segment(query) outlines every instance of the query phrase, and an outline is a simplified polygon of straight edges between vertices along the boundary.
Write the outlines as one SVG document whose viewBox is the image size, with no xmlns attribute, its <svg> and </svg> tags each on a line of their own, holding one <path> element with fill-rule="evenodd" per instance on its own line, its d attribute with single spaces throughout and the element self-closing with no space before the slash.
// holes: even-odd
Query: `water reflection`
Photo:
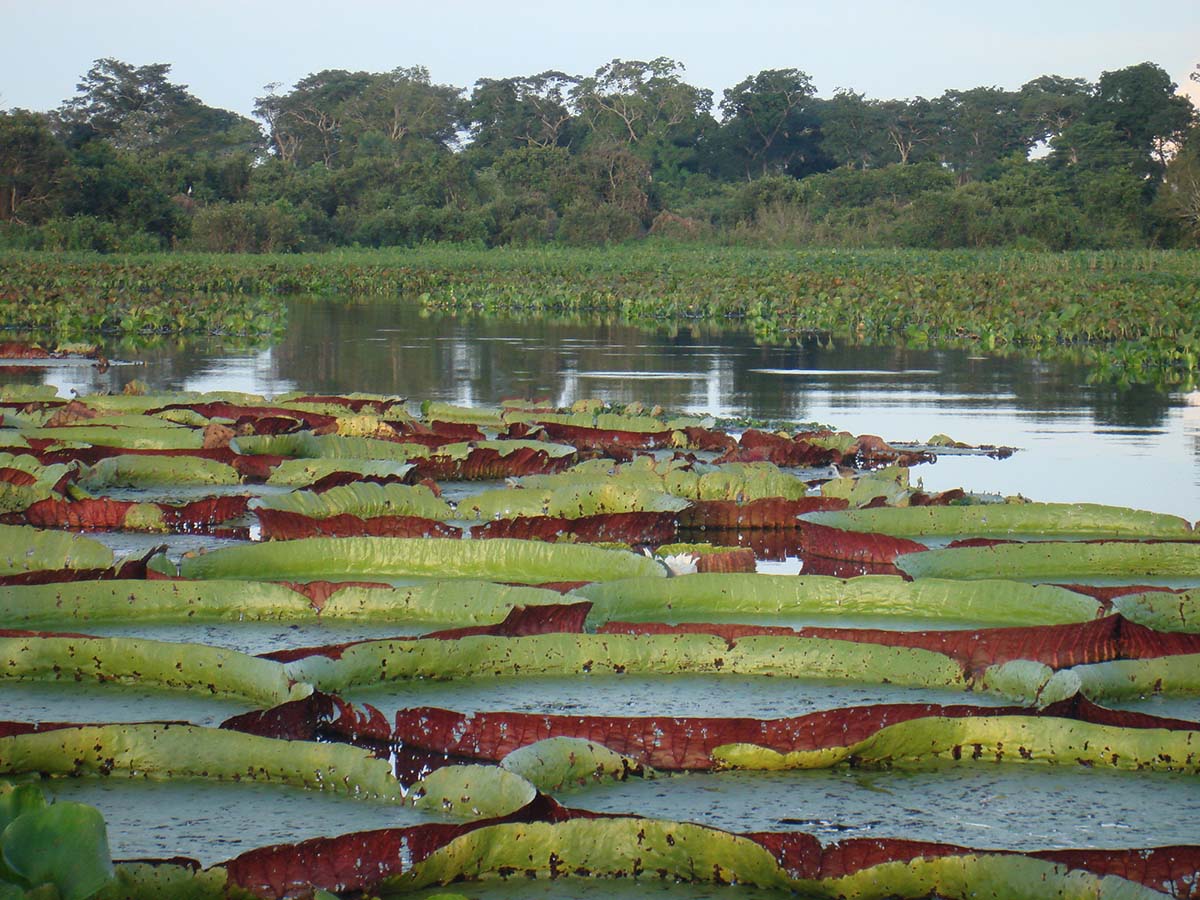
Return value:
<svg viewBox="0 0 1200 900">
<path fill-rule="evenodd" d="M 1028 451 L 1006 461 L 946 457 L 917 471 L 930 490 L 961 486 L 1050 500 L 1107 502 L 1172 512 L 1195 519 L 1200 513 L 1200 407 L 1149 389 L 1120 390 L 1087 384 L 1083 367 L 1015 357 L 973 355 L 963 351 L 890 347 L 862 348 L 822 339 L 786 346 L 758 345 L 748 333 L 703 322 L 646 331 L 609 318 L 512 319 L 424 313 L 413 305 L 394 301 L 303 300 L 292 302 L 287 336 L 275 347 L 232 347 L 217 340 L 168 341 L 147 347 L 109 346 L 110 357 L 139 360 L 143 366 L 50 371 L 43 377 L 67 390 L 118 390 L 135 377 L 158 389 L 241 390 L 270 395 L 298 389 L 320 392 L 370 391 L 466 404 L 489 404 L 506 397 L 547 397 L 561 406 L 587 396 L 622 403 L 636 400 L 716 415 L 817 422 L 897 440 L 921 440 L 940 432 L 968 442 L 1015 445 Z"/>
</svg>

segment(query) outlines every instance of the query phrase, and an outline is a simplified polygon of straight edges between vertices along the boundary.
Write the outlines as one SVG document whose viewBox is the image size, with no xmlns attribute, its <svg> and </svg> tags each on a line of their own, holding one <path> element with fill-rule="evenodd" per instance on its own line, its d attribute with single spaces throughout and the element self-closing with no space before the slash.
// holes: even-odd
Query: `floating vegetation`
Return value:
<svg viewBox="0 0 1200 900">
<path fill-rule="evenodd" d="M 144 395 L 64 399 L 44 390 L 0 388 L 0 508 L 0 619 L 12 630 L 0 632 L 0 692 L 91 683 L 114 721 L 98 721 L 99 700 L 75 718 L 0 723 L 0 774 L 9 779 L 84 777 L 116 786 L 97 797 L 101 812 L 65 799 L 48 806 L 32 782 L 0 787 L 0 886 L 67 897 L 399 895 L 472 879 L 626 877 L 721 883 L 823 896 L 1025 895 L 1186 897 L 1200 872 L 1200 846 L 966 848 L 955 831 L 914 843 L 879 802 L 879 834 L 837 841 L 796 830 L 724 831 L 707 824 L 589 813 L 558 802 L 655 777 L 667 803 L 686 772 L 764 779 L 781 772 L 871 772 L 880 786 L 914 772 L 971 777 L 1003 767 L 1050 786 L 1065 771 L 1137 788 L 1144 779 L 1200 776 L 1200 723 L 1156 714 L 1155 697 L 1186 704 L 1200 697 L 1200 566 L 1193 524 L 1175 517 L 1098 505 L 1037 503 L 914 488 L 908 473 L 940 452 L 985 452 L 940 435 L 921 446 L 803 427 L 721 428 L 714 421 L 630 405 L 511 403 L 480 409 L 373 396 Z M 112 865 L 100 815 L 126 779 L 221 782 L 232 797 L 255 783 L 330 794 L 329 803 L 393 805 L 401 826 L 262 847 L 234 856 L 173 843 L 167 856 L 204 856 L 207 867 L 167 858 Z M 301 626 L 256 655 L 203 642 L 205 627 Z M 178 696 L 190 722 L 144 722 L 120 697 Z M 763 684 L 784 685 L 796 701 L 788 708 L 722 703 L 721 681 L 752 697 Z M 669 684 L 704 695 L 702 714 L 653 713 Z M 107 545 L 140 530 L 168 543 L 125 559 Z M 64 839 L 81 846 L 77 881 L 56 881 Z M 650 695 L 638 714 L 602 686 L 618 679 Z M 755 571 L 768 553 L 793 558 L 799 576 Z M 517 710 L 484 690 L 512 683 L 531 694 Z M 554 680 L 558 707 L 538 708 L 538 689 Z M 438 708 L 437 697 L 474 698 L 465 709 Z M 153 639 L 130 631 L 154 623 L 171 626 Z M 200 551 L 170 551 L 182 532 Z M 356 634 L 322 626 L 370 625 Z M 127 837 L 113 829 L 118 859 Z"/>
<path fill-rule="evenodd" d="M 0 268 L 0 326 L 27 328 L 64 336 L 104 332 L 200 332 L 239 335 L 271 334 L 284 325 L 283 294 L 340 294 L 415 297 L 428 308 L 480 314 L 608 313 L 644 323 L 704 319 L 741 322 L 761 339 L 778 342 L 816 331 L 863 343 L 904 342 L 912 346 L 959 345 L 985 351 L 1012 349 L 1039 355 L 1069 355 L 1089 363 L 1096 381 L 1193 387 L 1200 369 L 1195 310 L 1198 277 L 1193 254 L 1151 251 L 1073 253 L 775 250 L 657 246 L 612 253 L 596 250 L 536 249 L 489 252 L 442 246 L 390 252 L 260 257 L 171 254 L 113 259 L 5 253 Z"/>
</svg>

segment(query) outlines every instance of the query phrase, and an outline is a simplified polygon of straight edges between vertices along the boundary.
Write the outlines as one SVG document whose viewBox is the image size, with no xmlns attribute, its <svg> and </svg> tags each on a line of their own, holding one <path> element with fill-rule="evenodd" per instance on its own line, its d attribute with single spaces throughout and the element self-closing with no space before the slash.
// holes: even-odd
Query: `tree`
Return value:
<svg viewBox="0 0 1200 900">
<path fill-rule="evenodd" d="M 0 112 L 0 221 L 9 221 L 21 224 L 36 224 L 49 216 L 57 206 L 55 197 L 68 156 L 65 149 L 52 133 L 44 116 L 22 110 L 13 110 L 7 113 Z"/>
<path fill-rule="evenodd" d="M 720 107 L 724 120 L 722 129 L 740 162 L 746 178 L 774 173 L 785 173 L 799 176 L 820 168 L 820 133 L 813 102 L 815 89 L 808 74 L 796 69 L 762 70 L 725 91 Z"/>
<path fill-rule="evenodd" d="M 1147 62 L 1102 74 L 1087 113 L 1087 120 L 1094 124 L 1111 124 L 1123 140 L 1141 153 L 1145 161 L 1142 166 L 1145 175 L 1160 178 L 1172 152 L 1194 120 L 1195 111 L 1189 100 L 1177 93 L 1177 86 L 1162 68 L 1152 63 Z"/>
<path fill-rule="evenodd" d="M 693 124 L 707 113 L 713 104 L 711 91 L 694 87 L 682 81 L 683 65 L 663 56 L 648 62 L 616 59 L 598 69 L 594 75 L 580 80 L 571 91 L 570 99 L 587 123 L 595 143 L 613 142 L 635 145 L 649 138 L 664 138 L 670 130 L 679 126 Z"/>
<path fill-rule="evenodd" d="M 651 180 L 651 171 L 647 163 L 628 148 L 614 144 L 605 144 L 587 150 L 578 158 L 586 183 L 602 202 L 639 217 L 645 217 L 649 210 L 649 188 Z"/>
<path fill-rule="evenodd" d="M 877 102 L 868 100 L 865 95 L 846 89 L 839 89 L 830 100 L 821 102 L 819 116 L 823 151 L 836 165 L 846 165 L 861 169 L 875 168 L 897 160 L 897 151 L 890 141 L 886 128 L 886 110 Z"/>
<path fill-rule="evenodd" d="M 964 91 L 949 90 L 934 103 L 942 126 L 937 142 L 937 148 L 944 162 L 951 166 L 958 175 L 960 184 L 983 177 L 988 169 L 1005 157 L 1016 152 L 1027 153 L 1035 142 L 1035 135 L 1018 113 L 1018 95 L 993 87 L 980 87 Z"/>
<path fill-rule="evenodd" d="M 375 156 L 387 145 L 392 153 L 423 153 L 412 145 L 429 145 L 444 152 L 455 142 L 461 113 L 461 89 L 432 83 L 426 67 L 399 67 L 387 73 L 350 72 L 345 70 L 326 70 L 306 76 L 286 94 L 277 93 L 278 85 L 267 85 L 269 93 L 256 99 L 255 114 L 268 125 L 273 154 L 286 163 L 304 167 L 317 163 L 329 168 L 349 166 L 360 148 Z"/>
<path fill-rule="evenodd" d="M 347 101 L 360 96 L 371 84 L 372 76 L 365 72 L 349 72 L 345 70 L 324 70 L 301 79 L 288 94 L 276 94 L 277 85 L 267 85 L 268 94 L 255 100 L 255 115 L 268 124 L 272 148 L 283 162 L 306 166 L 318 161 L 330 169 L 344 148 L 343 129 Z"/>
<path fill-rule="evenodd" d="M 932 102 L 919 96 L 912 100 L 895 100 L 885 101 L 880 104 L 881 116 L 888 140 L 895 149 L 899 164 L 907 164 L 924 159 L 938 132 L 938 118 Z"/>
<path fill-rule="evenodd" d="M 1112 122 L 1093 123 L 1078 121 L 1068 126 L 1050 140 L 1052 151 L 1049 157 L 1050 164 L 1057 169 L 1069 169 L 1092 172 L 1110 170 L 1134 171 L 1145 158 L 1129 143 Z"/>
<path fill-rule="evenodd" d="M 1193 129 L 1178 152 L 1166 167 L 1164 183 L 1159 195 L 1161 201 L 1169 213 L 1183 222 L 1186 228 L 1196 237 L 1200 237 L 1200 129 Z M 1200 81 L 1199 73 L 1193 73 L 1192 77 Z"/>
<path fill-rule="evenodd" d="M 115 223 L 127 231 L 150 233 L 170 242 L 183 227 L 183 210 L 170 198 L 173 192 L 163 180 L 161 169 L 136 155 L 118 150 L 106 141 L 93 140 L 86 143 L 73 154 L 71 165 L 63 171 L 63 212 L 69 216 L 90 216 Z"/>
<path fill-rule="evenodd" d="M 460 114 L 461 90 L 453 86 L 432 84 L 429 71 L 422 66 L 396 68 L 390 72 L 372 76 L 359 94 L 346 98 L 343 104 L 345 118 L 358 134 L 380 132 L 396 145 L 410 140 L 427 141 L 445 150 L 455 141 Z"/>
<path fill-rule="evenodd" d="M 513 198 L 521 198 L 560 211 L 575 200 L 586 199 L 589 193 L 585 178 L 577 157 L 573 157 L 566 148 L 530 146 L 506 151 L 492 164 L 491 171 L 503 193 Z"/>
<path fill-rule="evenodd" d="M 1018 93 L 1017 109 L 1020 115 L 1031 124 L 1036 142 L 1045 142 L 1058 135 L 1084 115 L 1095 86 L 1081 78 L 1070 78 L 1054 75 L 1037 77 L 1023 85 Z"/>
<path fill-rule="evenodd" d="M 254 123 L 234 113 L 207 106 L 187 91 L 186 86 L 168 81 L 171 65 L 163 63 L 135 66 L 110 57 L 96 61 L 77 87 L 78 95 L 64 102 L 56 112 L 58 129 L 72 147 L 98 137 L 120 150 L 205 153 L 254 152 L 262 145 L 262 134 Z"/>
<path fill-rule="evenodd" d="M 466 109 L 465 122 L 471 134 L 471 147 L 484 153 L 489 161 L 506 151 L 524 147 L 545 148 L 569 144 L 569 124 L 573 117 L 568 107 L 569 93 L 579 82 L 580 78 L 555 71 L 546 71 L 537 75 L 502 79 L 478 79 Z"/>
</svg>

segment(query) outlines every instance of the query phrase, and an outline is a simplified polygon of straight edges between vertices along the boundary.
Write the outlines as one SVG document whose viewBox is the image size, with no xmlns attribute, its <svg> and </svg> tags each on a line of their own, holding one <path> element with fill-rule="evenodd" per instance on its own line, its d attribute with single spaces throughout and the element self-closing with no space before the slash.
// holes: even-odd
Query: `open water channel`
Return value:
<svg viewBox="0 0 1200 900">
<path fill-rule="evenodd" d="M 864 347 L 814 340 L 786 346 L 759 344 L 743 330 L 702 324 L 643 329 L 609 319 L 516 319 L 426 314 L 415 305 L 394 301 L 298 300 L 291 304 L 287 334 L 273 347 L 239 350 L 218 339 L 169 340 L 141 351 L 110 345 L 109 356 L 139 362 L 138 366 L 114 366 L 104 373 L 78 366 L 48 370 L 44 378 L 66 391 L 119 390 L 135 377 L 154 390 L 237 390 L 270 395 L 296 390 L 324 393 L 367 391 L 472 405 L 490 405 L 505 397 L 548 397 L 560 406 L 593 396 L 621 404 L 632 401 L 718 416 L 814 422 L 897 441 L 924 440 L 939 432 L 968 443 L 1015 446 L 1024 451 L 1006 460 L 947 456 L 912 471 L 931 490 L 954 488 L 1024 495 L 1034 500 L 1103 502 L 1200 518 L 1200 397 L 1089 384 L 1083 367 L 1013 356 L 972 354 L 965 351 Z"/>
</svg>

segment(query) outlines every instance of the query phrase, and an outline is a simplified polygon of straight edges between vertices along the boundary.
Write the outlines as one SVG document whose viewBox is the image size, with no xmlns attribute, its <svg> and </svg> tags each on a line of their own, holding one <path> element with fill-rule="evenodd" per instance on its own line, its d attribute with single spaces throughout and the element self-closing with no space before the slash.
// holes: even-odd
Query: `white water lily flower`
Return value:
<svg viewBox="0 0 1200 900">
<path fill-rule="evenodd" d="M 667 568 L 669 577 L 697 573 L 697 564 L 699 556 L 695 554 L 682 553 L 666 556 L 661 560 Z"/>
</svg>

